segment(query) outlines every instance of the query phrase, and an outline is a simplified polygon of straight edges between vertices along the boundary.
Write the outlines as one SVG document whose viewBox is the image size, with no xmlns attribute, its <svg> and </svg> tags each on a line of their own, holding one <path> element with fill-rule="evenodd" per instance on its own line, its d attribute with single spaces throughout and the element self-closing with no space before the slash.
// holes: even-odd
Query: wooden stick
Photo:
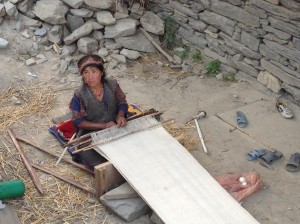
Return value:
<svg viewBox="0 0 300 224">
<path fill-rule="evenodd" d="M 147 31 L 142 28 L 139 28 L 139 29 L 152 44 L 156 47 L 158 51 L 162 53 L 168 60 L 168 61 L 172 63 L 173 62 L 173 58 L 162 49 L 154 40 L 148 33 Z"/>
<path fill-rule="evenodd" d="M 24 164 L 30 175 L 35 185 L 41 194 L 43 194 L 43 189 L 41 184 L 37 176 L 35 171 L 32 167 L 30 163 L 26 157 L 22 147 L 19 143 L 15 136 L 15 135 L 12 129 L 10 128 L 8 128 L 8 132 L 11 138 L 19 153 L 22 159 Z"/>
<path fill-rule="evenodd" d="M 36 164 L 32 164 L 32 166 L 44 172 L 52 175 L 68 183 L 81 189 L 93 194 L 96 194 L 96 191 L 93 189 L 89 187 L 83 185 L 68 178 L 62 176 L 53 171 L 47 169 L 43 167 Z"/>
<path fill-rule="evenodd" d="M 69 147 L 65 147 L 62 153 L 58 159 L 56 163 L 57 166 L 61 160 L 66 152 L 68 148 Z M 70 141 L 72 141 L 75 137 L 77 133 L 75 132 L 71 138 Z"/>
<path fill-rule="evenodd" d="M 19 140 L 36 148 L 44 152 L 57 158 L 59 158 L 59 156 L 52 152 L 37 145 L 28 141 L 29 140 L 24 139 L 20 137 L 15 137 Z M 82 165 L 79 164 L 71 160 L 66 158 L 62 158 L 62 160 L 81 169 L 82 169 L 92 174 L 95 174 L 92 171 L 86 168 Z"/>
<path fill-rule="evenodd" d="M 203 136 L 198 123 L 197 118 L 194 119 L 196 125 L 198 134 L 202 144 L 204 152 L 207 154 L 208 152 L 204 141 Z"/>
</svg>

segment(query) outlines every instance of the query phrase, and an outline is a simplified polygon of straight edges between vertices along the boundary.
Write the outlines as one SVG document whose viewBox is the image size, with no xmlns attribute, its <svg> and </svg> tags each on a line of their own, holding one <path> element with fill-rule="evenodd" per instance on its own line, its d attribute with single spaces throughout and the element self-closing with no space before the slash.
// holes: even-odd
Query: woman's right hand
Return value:
<svg viewBox="0 0 300 224">
<path fill-rule="evenodd" d="M 106 122 L 105 125 L 105 129 L 108 128 L 112 127 L 116 125 L 113 121 L 109 121 L 111 122 Z"/>
</svg>

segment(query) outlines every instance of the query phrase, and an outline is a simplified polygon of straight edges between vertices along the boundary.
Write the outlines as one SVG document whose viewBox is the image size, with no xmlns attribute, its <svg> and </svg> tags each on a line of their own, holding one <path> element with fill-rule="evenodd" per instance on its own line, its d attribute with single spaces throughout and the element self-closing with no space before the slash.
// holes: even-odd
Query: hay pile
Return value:
<svg viewBox="0 0 300 224">
<path fill-rule="evenodd" d="M 162 123 L 163 127 L 174 137 L 178 139 L 178 140 L 189 152 L 195 150 L 199 143 L 199 138 L 194 136 L 192 133 L 194 132 L 194 127 L 187 125 L 183 127 L 178 127 L 178 125 L 172 120 L 170 120 Z"/>
<path fill-rule="evenodd" d="M 27 117 L 31 115 L 40 115 L 48 111 L 53 105 L 55 101 L 56 97 L 52 91 L 40 89 L 33 85 L 28 87 L 17 87 L 11 86 L 7 89 L 0 92 L 0 132 L 4 131 L 10 126 L 15 123 L 24 121 L 23 120 Z M 15 102 L 14 104 L 13 101 L 19 101 L 19 104 Z"/>
<path fill-rule="evenodd" d="M 18 199 L 11 199 L 4 202 L 13 205 L 22 223 L 70 223 L 81 220 L 84 221 L 92 220 L 101 218 L 103 207 L 95 198 L 94 196 L 75 187 L 50 175 L 37 171 L 40 180 L 43 187 L 44 193 L 43 195 L 38 192 L 24 165 L 19 158 L 18 154 L 12 145 L 0 150 L 1 174 L 3 180 L 20 179 L 24 181 L 26 187 L 25 196 Z M 84 185 L 90 187 L 94 186 L 94 178 L 89 174 L 76 168 L 62 162 L 58 166 L 54 166 L 55 160 L 51 160 L 37 161 L 32 161 L 45 167 L 50 170 Z M 28 156 L 31 153 L 27 152 Z"/>
</svg>

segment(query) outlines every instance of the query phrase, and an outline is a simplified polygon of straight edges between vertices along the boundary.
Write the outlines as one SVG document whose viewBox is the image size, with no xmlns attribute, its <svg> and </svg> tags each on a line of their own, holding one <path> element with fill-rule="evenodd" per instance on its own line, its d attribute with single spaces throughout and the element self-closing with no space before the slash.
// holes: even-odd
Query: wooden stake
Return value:
<svg viewBox="0 0 300 224">
<path fill-rule="evenodd" d="M 37 145 L 28 141 L 29 140 L 24 139 L 20 137 L 15 137 L 19 140 L 36 148 L 44 152 L 57 158 L 59 158 L 59 156 L 52 152 Z M 95 174 L 92 171 L 86 168 L 82 165 L 79 164 L 71 160 L 66 158 L 62 158 L 62 160 L 81 169 L 82 169 L 92 174 Z"/>
<path fill-rule="evenodd" d="M 43 191 L 42 186 L 37 176 L 35 171 L 32 167 L 25 154 L 22 147 L 19 143 L 15 136 L 15 135 L 12 129 L 10 128 L 8 128 L 8 132 L 11 138 L 19 153 L 25 166 L 29 173 L 35 185 L 41 194 L 43 194 Z"/>
<path fill-rule="evenodd" d="M 145 36 L 157 49 L 160 53 L 161 53 L 167 58 L 169 62 L 173 63 L 173 58 L 162 49 L 154 40 L 148 33 L 147 31 L 142 28 L 139 28 L 139 29 Z"/>
<path fill-rule="evenodd" d="M 86 191 L 93 194 L 96 194 L 96 191 L 93 189 L 89 187 L 83 185 L 79 183 L 67 178 L 60 175 L 53 171 L 47 169 L 43 167 L 36 164 L 32 164 L 32 166 L 44 172 L 52 175 L 72 185 L 76 187 Z"/>
</svg>

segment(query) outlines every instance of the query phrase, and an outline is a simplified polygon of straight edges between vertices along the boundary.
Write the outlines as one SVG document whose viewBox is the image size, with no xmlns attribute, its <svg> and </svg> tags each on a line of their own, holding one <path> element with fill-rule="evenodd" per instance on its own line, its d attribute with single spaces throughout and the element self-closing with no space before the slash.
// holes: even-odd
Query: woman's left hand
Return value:
<svg viewBox="0 0 300 224">
<path fill-rule="evenodd" d="M 117 119 L 116 119 L 118 127 L 122 127 L 126 126 L 127 122 L 126 118 L 123 116 L 117 116 Z"/>
</svg>

